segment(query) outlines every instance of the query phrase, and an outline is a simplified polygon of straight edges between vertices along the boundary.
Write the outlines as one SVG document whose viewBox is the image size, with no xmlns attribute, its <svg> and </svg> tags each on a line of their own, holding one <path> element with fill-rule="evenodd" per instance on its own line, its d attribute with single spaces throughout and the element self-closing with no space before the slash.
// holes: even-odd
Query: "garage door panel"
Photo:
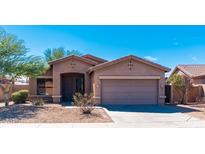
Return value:
<svg viewBox="0 0 205 154">
<path fill-rule="evenodd" d="M 144 92 L 137 92 L 139 93 L 133 92 L 128 93 L 122 92 L 118 92 L 118 93 L 114 95 L 113 93 L 107 92 L 103 94 L 105 96 L 111 98 L 109 97 L 117 98 L 121 98 L 122 97 L 123 99 L 123 97 L 138 98 L 145 98 L 145 96 Z M 155 98 L 155 95 L 151 95 L 151 96 L 148 97 L 150 98 Z M 152 92 L 151 90 L 150 93 Z M 119 96 L 120 94 L 120 97 Z"/>
<path fill-rule="evenodd" d="M 152 82 L 157 80 L 133 80 L 135 79 L 129 80 L 124 80 L 126 79 L 122 80 L 116 79 L 117 80 L 111 79 L 113 80 L 109 79 L 111 80 L 103 80 L 104 82 L 103 81 L 104 86 L 112 87 L 113 85 L 120 86 L 125 86 L 125 88 L 128 84 L 129 81 L 129 86 L 137 85 L 139 86 L 144 86 L 142 87 L 147 86 L 155 85 L 156 82 Z M 111 82 L 112 84 L 112 85 L 110 84 Z M 140 82 L 135 82 L 138 81 Z M 147 84 L 144 83 L 146 82 Z"/>
<path fill-rule="evenodd" d="M 102 103 L 105 104 L 156 104 L 157 102 L 157 90 L 158 84 L 157 80 L 118 80 L 111 79 L 109 80 L 102 80 Z"/>
<path fill-rule="evenodd" d="M 105 92 L 104 90 L 104 93 L 108 93 L 109 94 L 111 92 L 126 93 L 124 92 L 129 91 L 129 93 L 136 93 L 134 94 L 138 93 L 151 92 L 152 92 L 156 90 L 156 86 L 155 88 L 151 87 L 146 88 L 144 87 L 138 87 L 138 89 L 129 87 L 123 88 L 125 87 L 114 87 L 116 88 L 113 87 L 111 88 L 107 88 Z"/>
</svg>

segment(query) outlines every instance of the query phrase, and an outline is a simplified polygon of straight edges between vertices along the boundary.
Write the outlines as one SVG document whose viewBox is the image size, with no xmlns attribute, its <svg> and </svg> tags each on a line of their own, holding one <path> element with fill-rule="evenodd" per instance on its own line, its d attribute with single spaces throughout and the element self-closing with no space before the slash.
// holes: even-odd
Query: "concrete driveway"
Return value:
<svg viewBox="0 0 205 154">
<path fill-rule="evenodd" d="M 182 127 L 182 128 L 187 127 L 205 127 L 205 121 L 197 118 L 195 118 L 187 114 L 187 113 L 195 111 L 192 109 L 185 108 L 174 106 L 170 106 L 150 105 L 139 105 L 137 106 L 105 106 L 107 109 L 109 114 L 114 121 L 114 123 L 113 124 L 109 124 L 108 127 L 123 127 L 127 128 L 134 127 L 140 128 L 139 127 L 163 128 L 169 128 L 169 127 L 173 128 Z"/>
</svg>

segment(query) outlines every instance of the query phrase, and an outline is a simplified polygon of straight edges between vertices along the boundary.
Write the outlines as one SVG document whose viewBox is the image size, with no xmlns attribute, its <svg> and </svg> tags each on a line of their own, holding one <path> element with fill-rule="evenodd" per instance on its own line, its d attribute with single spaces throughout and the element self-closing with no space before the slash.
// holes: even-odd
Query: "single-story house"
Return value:
<svg viewBox="0 0 205 154">
<path fill-rule="evenodd" d="M 105 105 L 106 104 L 163 104 L 165 99 L 165 73 L 171 70 L 166 67 L 133 55 L 126 56 L 115 60 L 109 61 L 96 57 L 92 55 L 76 56 L 73 55 L 52 61 L 49 62 L 50 68 L 46 73 L 41 75 L 36 78 L 31 78 L 29 82 L 30 88 L 30 98 L 41 97 L 47 99 L 56 103 L 65 102 L 72 102 L 72 97 L 75 92 L 88 93 L 93 93 L 96 103 Z"/>
<path fill-rule="evenodd" d="M 205 64 L 191 64 L 189 65 L 180 65 L 176 66 L 172 73 L 171 73 L 170 77 L 174 74 L 178 74 L 183 76 L 183 77 L 187 78 L 190 82 L 192 86 L 189 90 L 187 94 L 187 101 L 190 102 L 194 102 L 203 101 L 205 92 Z M 172 93 L 172 102 L 175 102 L 179 100 L 179 97 L 176 91 L 175 92 L 173 88 Z"/>
</svg>

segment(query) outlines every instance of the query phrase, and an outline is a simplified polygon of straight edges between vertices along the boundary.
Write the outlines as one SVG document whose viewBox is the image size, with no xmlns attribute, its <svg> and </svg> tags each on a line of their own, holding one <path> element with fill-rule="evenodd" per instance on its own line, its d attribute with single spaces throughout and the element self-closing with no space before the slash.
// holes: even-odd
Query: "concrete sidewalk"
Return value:
<svg viewBox="0 0 205 154">
<path fill-rule="evenodd" d="M 22 123 L 14 124 L 0 124 L 0 128 L 205 128 L 205 121 L 202 121 L 198 119 L 194 118 L 187 117 L 185 116 L 183 120 L 181 119 L 182 120 L 170 121 L 172 120 L 166 121 L 162 120 L 145 122 L 136 118 L 134 120 L 135 116 L 130 116 L 129 118 L 129 122 L 127 121 L 125 122 L 120 116 L 120 120 L 118 119 L 119 117 L 114 117 L 115 121 L 114 123 L 66 123 L 48 124 L 44 124 L 46 123 L 40 124 L 24 124 L 26 123 L 20 124 Z"/>
</svg>

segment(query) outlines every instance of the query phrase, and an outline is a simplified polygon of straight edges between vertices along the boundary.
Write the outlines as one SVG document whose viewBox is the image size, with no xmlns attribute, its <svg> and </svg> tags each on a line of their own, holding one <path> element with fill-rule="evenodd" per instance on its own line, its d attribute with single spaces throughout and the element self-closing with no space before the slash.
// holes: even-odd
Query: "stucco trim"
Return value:
<svg viewBox="0 0 205 154">
<path fill-rule="evenodd" d="M 52 95 L 29 95 L 29 97 L 52 97 Z"/>
<path fill-rule="evenodd" d="M 95 99 L 101 99 L 101 97 L 95 96 L 97 97 L 92 97 Z"/>
<path fill-rule="evenodd" d="M 159 79 L 162 77 L 158 76 L 99 76 L 99 79 Z"/>
<path fill-rule="evenodd" d="M 40 79 L 44 79 L 42 78 L 52 79 L 54 77 L 52 76 L 39 76 L 35 78 Z"/>
<path fill-rule="evenodd" d="M 61 98 L 61 95 L 53 95 L 52 98 Z"/>
</svg>

